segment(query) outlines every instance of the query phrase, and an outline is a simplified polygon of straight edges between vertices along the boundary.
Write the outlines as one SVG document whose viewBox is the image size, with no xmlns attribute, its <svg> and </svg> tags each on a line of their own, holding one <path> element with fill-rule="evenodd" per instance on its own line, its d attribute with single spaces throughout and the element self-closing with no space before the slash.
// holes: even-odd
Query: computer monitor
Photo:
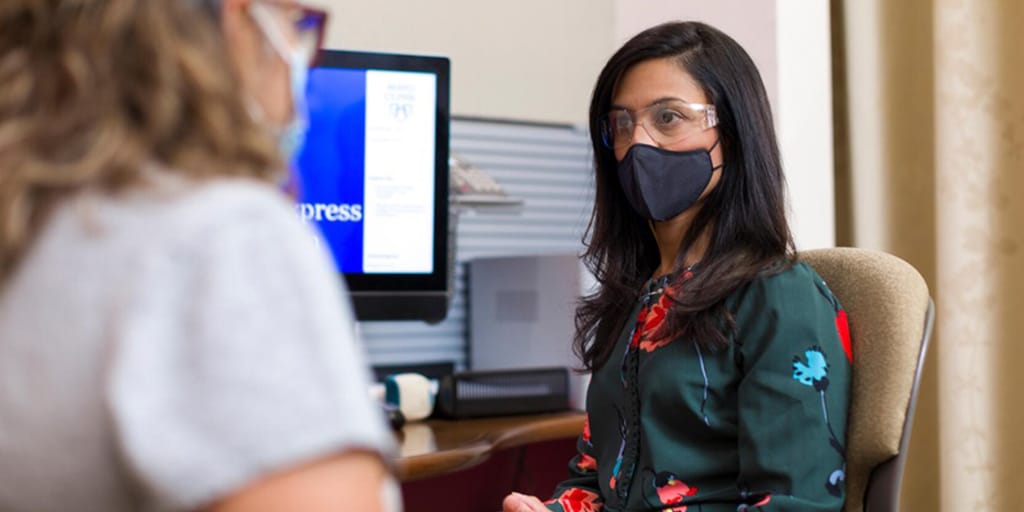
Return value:
<svg viewBox="0 0 1024 512">
<path fill-rule="evenodd" d="M 305 144 L 294 162 L 298 176 L 298 212 L 318 226 L 351 293 L 358 320 L 410 320 L 441 321 L 446 315 L 450 297 L 450 267 L 448 183 L 449 123 L 449 62 L 447 58 L 324 50 L 309 75 L 308 91 L 309 127 Z"/>
</svg>

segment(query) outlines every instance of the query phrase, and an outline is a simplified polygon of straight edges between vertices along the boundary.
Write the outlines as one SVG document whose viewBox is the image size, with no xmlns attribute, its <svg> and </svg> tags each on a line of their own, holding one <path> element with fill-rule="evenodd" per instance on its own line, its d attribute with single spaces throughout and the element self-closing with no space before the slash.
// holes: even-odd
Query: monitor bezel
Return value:
<svg viewBox="0 0 1024 512">
<path fill-rule="evenodd" d="M 411 296 L 424 296 L 424 294 L 448 293 L 449 277 L 449 174 L 450 94 L 450 61 L 446 57 L 334 50 L 326 49 L 319 52 L 314 68 L 352 69 L 420 72 L 433 73 L 437 78 L 435 163 L 434 234 L 433 268 L 431 273 L 342 273 L 354 298 L 358 302 L 360 295 L 376 296 L 380 300 L 382 294 L 407 293 Z"/>
</svg>

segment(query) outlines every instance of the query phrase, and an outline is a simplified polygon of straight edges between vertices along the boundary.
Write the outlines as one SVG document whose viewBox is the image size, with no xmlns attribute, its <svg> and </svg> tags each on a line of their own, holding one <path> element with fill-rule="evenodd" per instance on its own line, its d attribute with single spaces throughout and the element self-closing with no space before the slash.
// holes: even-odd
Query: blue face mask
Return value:
<svg viewBox="0 0 1024 512">
<path fill-rule="evenodd" d="M 309 58 L 301 49 L 289 47 L 272 14 L 261 5 L 253 3 L 251 7 L 253 18 L 264 33 L 271 44 L 288 65 L 293 108 L 293 118 L 285 125 L 274 129 L 275 134 L 282 157 L 288 162 L 293 162 L 302 150 L 308 128 L 308 112 L 306 93 L 309 71 Z"/>
<path fill-rule="evenodd" d="M 300 153 L 304 144 L 308 127 L 308 108 L 306 100 L 306 93 L 309 70 L 306 64 L 306 57 L 299 52 L 291 52 L 288 61 L 290 72 L 290 82 L 293 105 L 293 119 L 277 133 L 278 145 L 282 155 L 288 162 L 294 161 Z"/>
</svg>

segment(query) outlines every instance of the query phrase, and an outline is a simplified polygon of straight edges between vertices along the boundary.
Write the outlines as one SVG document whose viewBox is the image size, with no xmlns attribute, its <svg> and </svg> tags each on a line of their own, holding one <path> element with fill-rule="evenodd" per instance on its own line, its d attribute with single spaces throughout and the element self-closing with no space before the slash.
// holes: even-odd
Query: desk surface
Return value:
<svg viewBox="0 0 1024 512">
<path fill-rule="evenodd" d="M 404 481 L 440 475 L 474 466 L 486 460 L 492 453 L 502 449 L 538 442 L 566 438 L 574 438 L 581 433 L 585 414 L 576 410 L 559 413 L 464 420 L 434 420 L 410 423 L 404 426 L 399 436 L 401 446 L 400 457 L 397 463 L 397 475 Z"/>
</svg>

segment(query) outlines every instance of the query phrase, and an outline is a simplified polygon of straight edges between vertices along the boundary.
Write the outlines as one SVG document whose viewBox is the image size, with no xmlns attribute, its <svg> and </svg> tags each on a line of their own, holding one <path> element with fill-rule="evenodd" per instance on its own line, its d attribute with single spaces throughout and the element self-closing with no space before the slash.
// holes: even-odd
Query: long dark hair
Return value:
<svg viewBox="0 0 1024 512">
<path fill-rule="evenodd" d="M 609 111 L 617 83 L 632 66 L 651 59 L 672 58 L 696 80 L 718 112 L 718 133 L 724 161 L 720 182 L 707 198 L 682 241 L 674 275 L 678 281 L 686 252 L 705 230 L 711 239 L 699 265 L 674 299 L 660 334 L 684 335 L 711 350 L 727 346 L 736 322 L 725 304 L 726 297 L 761 274 L 779 271 L 791 265 L 795 251 L 785 214 L 784 179 L 768 99 L 759 73 L 749 55 L 729 35 L 700 22 L 672 22 L 653 27 L 632 38 L 610 58 L 597 80 L 590 107 L 589 126 L 594 153 L 596 198 L 584 241 L 586 248 L 582 258 L 600 286 L 597 292 L 582 299 L 576 313 L 575 348 L 586 369 L 598 368 L 607 360 L 644 283 L 660 265 L 659 249 L 647 222 L 631 208 L 617 180 L 615 153 L 601 142 L 601 119 Z"/>
</svg>

